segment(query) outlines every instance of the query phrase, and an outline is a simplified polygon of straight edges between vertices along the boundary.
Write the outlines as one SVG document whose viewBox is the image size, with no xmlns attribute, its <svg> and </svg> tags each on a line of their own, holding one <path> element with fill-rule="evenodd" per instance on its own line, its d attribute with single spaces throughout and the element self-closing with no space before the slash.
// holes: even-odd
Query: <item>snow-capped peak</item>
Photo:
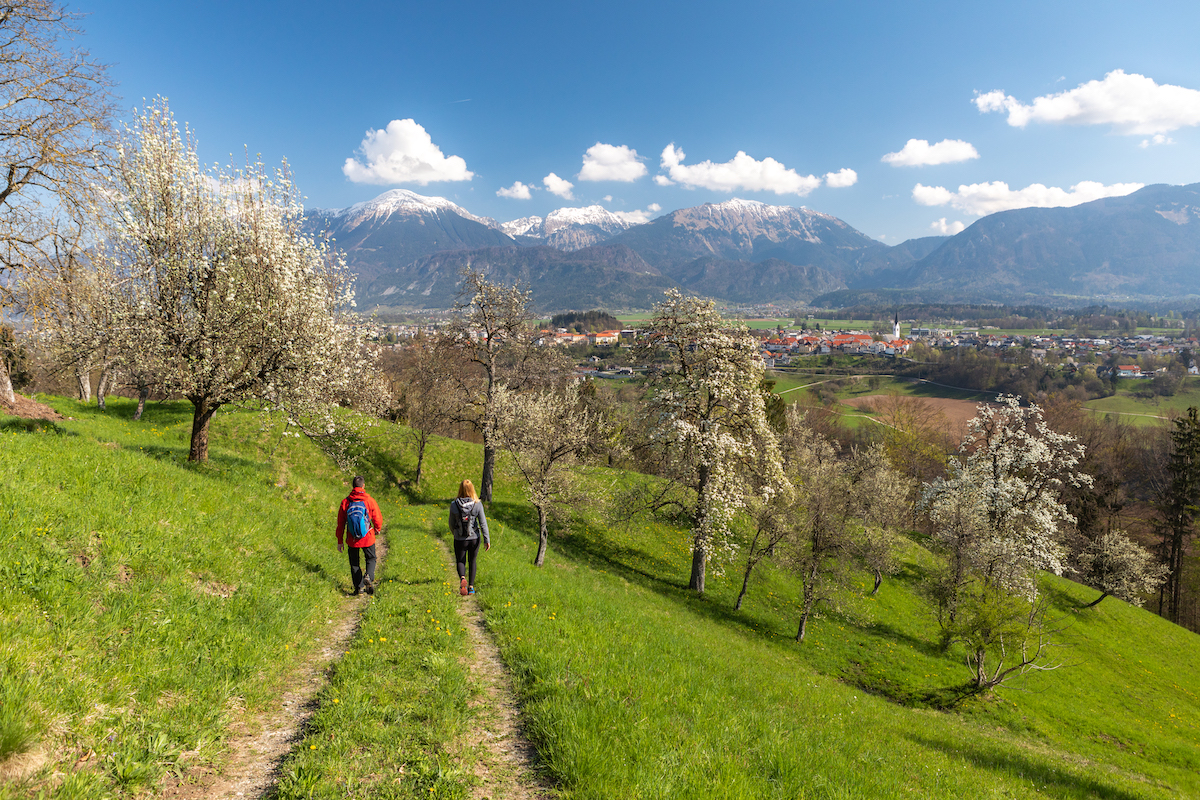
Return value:
<svg viewBox="0 0 1200 800">
<path fill-rule="evenodd" d="M 343 221 L 349 231 L 368 219 L 382 218 L 386 219 L 395 214 L 405 215 L 434 214 L 441 212 L 449 212 L 493 228 L 501 228 L 494 219 L 474 215 L 446 198 L 423 196 L 409 190 L 401 189 L 392 189 L 370 200 L 358 203 L 343 209 L 317 210 L 320 213 Z"/>
<path fill-rule="evenodd" d="M 535 215 L 521 218 L 500 224 L 500 230 L 510 236 L 515 237 L 521 235 L 536 237 L 540 237 L 543 223 L 543 218 Z"/>
</svg>

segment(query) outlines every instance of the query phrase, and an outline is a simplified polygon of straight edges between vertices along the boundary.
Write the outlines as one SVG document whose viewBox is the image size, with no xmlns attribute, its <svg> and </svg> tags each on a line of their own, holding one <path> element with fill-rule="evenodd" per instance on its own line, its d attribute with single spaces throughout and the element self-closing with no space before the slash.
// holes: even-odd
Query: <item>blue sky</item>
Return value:
<svg viewBox="0 0 1200 800">
<path fill-rule="evenodd" d="M 244 147 L 273 163 L 286 156 L 311 207 L 343 207 L 396 187 L 450 198 L 473 213 L 505 220 L 593 202 L 617 212 L 655 213 L 736 197 L 814 208 L 892 244 L 970 223 L 982 213 L 1029 203 L 1061 203 L 1130 190 L 1135 184 L 1200 182 L 1200 4 L 1193 2 L 813 3 L 791 2 L 608 2 L 604 4 L 459 2 L 144 2 L 140 0 L 85 0 L 70 7 L 86 14 L 82 44 L 111 68 L 126 110 L 156 95 L 167 96 L 177 119 L 191 125 L 206 161 L 240 160 Z"/>
</svg>

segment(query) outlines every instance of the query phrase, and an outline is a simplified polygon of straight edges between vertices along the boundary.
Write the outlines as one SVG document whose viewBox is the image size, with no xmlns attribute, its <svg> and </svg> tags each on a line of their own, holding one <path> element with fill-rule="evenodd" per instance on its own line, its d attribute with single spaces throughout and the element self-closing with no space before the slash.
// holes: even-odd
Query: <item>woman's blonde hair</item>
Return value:
<svg viewBox="0 0 1200 800">
<path fill-rule="evenodd" d="M 457 497 L 460 498 L 464 498 L 468 497 L 473 500 L 477 500 L 478 496 L 471 480 L 465 478 L 460 485 Z"/>
</svg>

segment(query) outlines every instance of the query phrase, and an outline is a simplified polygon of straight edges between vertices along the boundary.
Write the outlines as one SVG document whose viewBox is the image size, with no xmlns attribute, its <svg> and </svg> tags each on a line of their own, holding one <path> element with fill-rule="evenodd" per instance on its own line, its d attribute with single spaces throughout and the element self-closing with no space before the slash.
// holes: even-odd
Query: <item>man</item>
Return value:
<svg viewBox="0 0 1200 800">
<path fill-rule="evenodd" d="M 352 492 L 342 502 L 339 509 L 336 534 L 339 553 L 343 552 L 343 539 L 349 550 L 349 560 L 354 596 L 363 591 L 373 596 L 376 560 L 375 533 L 382 528 L 382 516 L 377 503 L 364 489 L 365 482 L 361 476 L 354 476 L 352 483 Z M 365 561 L 365 577 L 360 564 L 360 551 Z"/>
</svg>

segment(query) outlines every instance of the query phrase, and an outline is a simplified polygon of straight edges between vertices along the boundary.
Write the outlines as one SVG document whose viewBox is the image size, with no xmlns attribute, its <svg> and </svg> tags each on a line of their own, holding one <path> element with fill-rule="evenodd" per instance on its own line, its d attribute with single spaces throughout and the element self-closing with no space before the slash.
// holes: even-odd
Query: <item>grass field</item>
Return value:
<svg viewBox="0 0 1200 800">
<path fill-rule="evenodd" d="M 545 568 L 533 567 L 536 517 L 511 475 L 501 473 L 489 511 L 494 548 L 481 557 L 478 600 L 517 688 L 526 727 L 545 775 L 562 798 L 856 798 L 861 797 L 1112 798 L 1200 797 L 1200 638 L 1116 599 L 1077 613 L 1096 592 L 1047 575 L 1043 587 L 1067 625 L 1056 654 L 1063 668 L 1026 677 L 994 695 L 943 711 L 932 701 L 968 678 L 960 650 L 940 651 L 935 621 L 917 590 L 933 559 L 917 540 L 902 539 L 901 569 L 871 598 L 867 580 L 810 623 L 807 642 L 796 644 L 797 592 L 794 577 L 767 565 L 756 571 L 743 611 L 731 608 L 741 579 L 735 562 L 711 574 L 703 598 L 685 589 L 691 557 L 688 533 L 651 517 L 610 525 L 595 510 L 616 481 L 641 479 L 594 467 L 581 475 L 591 500 L 571 520 L 558 522 Z M 251 413 L 219 414 L 210 467 L 185 464 L 187 407 L 163 406 L 143 424 L 131 423 L 123 403 L 105 416 L 66 400 L 54 403 L 76 420 L 43 429 L 0 418 L 0 512 L 21 532 L 1 554 L 0 639 L 5 666 L 0 741 L 47 752 L 51 759 L 30 782 L 4 784 L 0 796 L 92 797 L 153 792 L 198 758 L 219 767 L 230 724 L 270 702 L 280 676 L 309 653 L 330 610 L 345 600 L 346 567 L 334 549 L 329 522 L 343 479 L 301 439 L 272 452 L 278 433 Z M 464 798 L 474 796 L 473 761 L 479 750 L 467 704 L 475 691 L 461 667 L 466 647 L 442 548 L 446 502 L 462 477 L 479 473 L 479 447 L 440 439 L 427 455 L 428 477 L 419 493 L 380 489 L 391 549 L 378 594 L 348 652 L 334 668 L 309 728 L 285 765 L 280 797 Z M 412 464 L 385 428 L 364 467 L 370 488 L 407 473 Z M 226 598 L 204 593 L 208 583 L 238 587 Z M 76 559 L 97 532 L 100 539 L 86 566 Z"/>
<path fill-rule="evenodd" d="M 1149 386 L 1150 380 L 1123 379 L 1118 382 L 1118 392 L 1112 396 L 1089 401 L 1083 405 L 1099 413 L 1118 415 L 1124 421 L 1137 425 L 1161 425 L 1173 415 L 1185 413 L 1188 407 L 1195 406 L 1200 407 L 1200 379 L 1192 377 L 1185 380 L 1184 384 L 1177 393 L 1169 397 L 1157 397 L 1146 399 L 1135 397 L 1132 393 Z"/>
</svg>

